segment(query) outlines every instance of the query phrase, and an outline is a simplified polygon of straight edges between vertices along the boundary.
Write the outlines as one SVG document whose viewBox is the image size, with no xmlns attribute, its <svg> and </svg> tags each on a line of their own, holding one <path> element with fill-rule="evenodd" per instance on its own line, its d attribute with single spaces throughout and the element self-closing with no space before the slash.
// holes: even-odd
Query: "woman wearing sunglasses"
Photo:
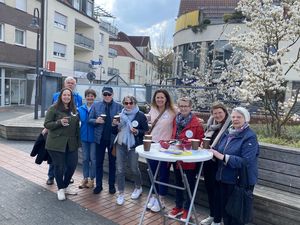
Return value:
<svg viewBox="0 0 300 225">
<path fill-rule="evenodd" d="M 148 131 L 148 125 L 146 116 L 140 111 L 137 105 L 137 101 L 135 97 L 131 96 L 126 96 L 122 101 L 124 108 L 120 114 L 120 122 L 116 119 L 113 120 L 113 128 L 112 132 L 116 134 L 118 133 L 116 145 L 117 179 L 117 186 L 119 193 L 117 200 L 117 205 L 123 205 L 125 201 L 124 191 L 125 187 L 125 177 L 126 163 L 128 162 L 131 170 L 134 176 L 135 188 L 131 195 L 131 199 L 135 200 L 139 198 L 142 193 L 141 178 L 141 174 L 138 165 L 138 155 L 135 151 L 135 147 L 139 145 L 143 144 L 143 138 L 144 134 Z"/>
</svg>

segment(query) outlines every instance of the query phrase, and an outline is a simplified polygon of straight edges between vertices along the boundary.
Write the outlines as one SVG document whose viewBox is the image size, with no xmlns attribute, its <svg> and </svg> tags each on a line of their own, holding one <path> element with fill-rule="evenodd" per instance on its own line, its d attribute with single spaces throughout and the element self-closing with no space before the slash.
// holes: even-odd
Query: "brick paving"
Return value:
<svg viewBox="0 0 300 225">
<path fill-rule="evenodd" d="M 91 211 L 104 217 L 120 225 L 129 225 L 138 224 L 143 207 L 147 197 L 147 189 L 145 189 L 141 198 L 137 200 L 131 200 L 130 196 L 132 189 L 132 184 L 127 182 L 127 188 L 125 189 L 126 199 L 124 206 L 118 206 L 116 203 L 116 194 L 111 196 L 108 192 L 108 186 L 106 182 L 103 182 L 104 190 L 99 195 L 95 195 L 92 193 L 92 189 L 83 189 L 81 190 L 77 188 L 82 177 L 81 168 L 78 168 L 73 176 L 75 181 L 72 187 L 79 191 L 77 196 L 68 196 L 68 199 Z M 38 165 L 34 163 L 34 158 L 31 158 L 28 153 L 31 146 L 31 142 L 27 142 L 7 141 L 0 138 L 0 167 L 1 167 L 34 183 L 51 192 L 56 192 L 56 185 L 49 186 L 45 184 L 47 176 L 48 165 L 45 163 Z M 143 224 L 163 224 L 163 217 L 158 213 L 154 213 L 147 211 Z M 199 214 L 199 220 L 203 219 L 208 210 L 196 207 Z M 169 210 L 174 206 L 174 199 L 168 198 L 166 202 L 166 209 Z M 167 220 L 167 224 L 179 224 L 181 223 L 173 220 Z M 52 196 L 56 199 L 56 194 Z M 103 179 L 107 179 L 106 175 Z"/>
</svg>

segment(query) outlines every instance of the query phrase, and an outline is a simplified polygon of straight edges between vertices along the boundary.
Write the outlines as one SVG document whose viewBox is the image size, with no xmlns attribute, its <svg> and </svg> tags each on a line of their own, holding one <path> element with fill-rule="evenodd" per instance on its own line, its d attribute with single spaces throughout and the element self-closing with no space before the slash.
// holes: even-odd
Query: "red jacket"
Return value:
<svg viewBox="0 0 300 225">
<path fill-rule="evenodd" d="M 181 132 L 179 135 L 178 139 L 200 139 L 202 142 L 202 138 L 204 137 L 204 130 L 199 118 L 194 115 L 192 115 L 192 119 L 191 120 Z M 184 170 L 191 170 L 196 168 L 196 163 L 181 163 L 182 166 Z M 173 122 L 173 126 L 172 139 L 175 139 L 176 135 L 177 126 L 176 123 L 176 116 Z M 186 137 L 186 131 L 189 131 L 187 130 L 192 131 L 193 135 L 192 137 Z"/>
</svg>

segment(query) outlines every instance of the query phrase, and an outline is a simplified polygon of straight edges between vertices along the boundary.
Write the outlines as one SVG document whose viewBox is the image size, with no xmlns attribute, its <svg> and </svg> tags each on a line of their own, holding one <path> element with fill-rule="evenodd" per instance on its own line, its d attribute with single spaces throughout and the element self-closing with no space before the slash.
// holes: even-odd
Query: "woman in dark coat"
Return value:
<svg viewBox="0 0 300 225">
<path fill-rule="evenodd" d="M 78 159 L 78 150 L 80 138 L 79 123 L 79 119 L 78 115 L 73 99 L 72 90 L 68 88 L 63 88 L 59 95 L 58 101 L 49 108 L 45 118 L 44 127 L 48 129 L 48 136 L 46 142 L 46 148 L 51 156 L 54 167 L 55 173 L 55 177 L 58 189 L 57 194 L 58 200 L 66 200 L 65 194 L 75 194 L 68 187 L 71 179 L 75 171 L 77 165 Z"/>
</svg>

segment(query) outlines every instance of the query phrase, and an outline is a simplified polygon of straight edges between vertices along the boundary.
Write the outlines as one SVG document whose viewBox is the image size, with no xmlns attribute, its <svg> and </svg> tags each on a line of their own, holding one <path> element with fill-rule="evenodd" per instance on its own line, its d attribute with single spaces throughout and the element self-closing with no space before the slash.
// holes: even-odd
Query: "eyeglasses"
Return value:
<svg viewBox="0 0 300 225">
<path fill-rule="evenodd" d="M 108 96 L 112 96 L 112 94 L 110 93 L 105 92 L 104 94 L 103 92 L 103 96 L 106 96 L 104 97 Z"/>
<path fill-rule="evenodd" d="M 177 107 L 182 108 L 189 108 L 191 106 L 184 105 L 180 105 Z"/>
<path fill-rule="evenodd" d="M 133 102 L 124 102 L 124 105 L 133 105 Z"/>
</svg>

